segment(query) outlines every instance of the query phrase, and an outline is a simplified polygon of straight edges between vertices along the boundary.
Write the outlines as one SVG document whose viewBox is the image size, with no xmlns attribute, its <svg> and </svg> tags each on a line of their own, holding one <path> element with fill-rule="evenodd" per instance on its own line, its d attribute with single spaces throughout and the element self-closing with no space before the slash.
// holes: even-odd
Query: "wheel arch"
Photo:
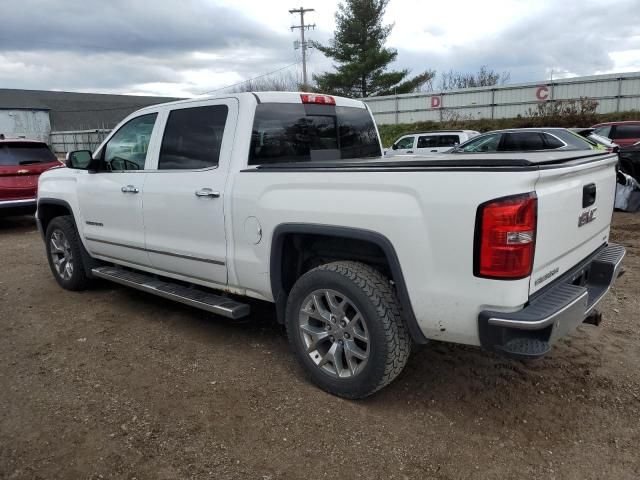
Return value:
<svg viewBox="0 0 640 480">
<path fill-rule="evenodd" d="M 394 248 L 389 239 L 381 233 L 370 230 L 350 227 L 302 223 L 285 223 L 277 226 L 274 230 L 272 239 L 270 261 L 270 282 L 279 322 L 284 323 L 286 304 L 289 292 L 293 282 L 309 269 L 303 270 L 303 262 L 299 258 L 291 262 L 291 243 L 293 239 L 330 239 L 349 242 L 353 245 L 370 247 L 372 252 L 379 251 L 384 258 L 384 263 L 388 269 L 387 275 L 393 280 L 402 310 L 402 314 L 413 340 L 417 343 L 426 343 L 427 339 L 422 332 L 417 322 L 411 303 L 399 260 Z M 297 267 L 296 273 L 284 270 Z M 357 258 L 339 258 L 343 260 L 362 260 Z"/>
<path fill-rule="evenodd" d="M 37 204 L 37 210 L 36 217 L 38 228 L 44 240 L 44 238 L 48 225 L 54 217 L 69 215 L 75 219 L 72 208 L 68 202 L 64 200 L 53 198 L 39 198 Z"/>
</svg>

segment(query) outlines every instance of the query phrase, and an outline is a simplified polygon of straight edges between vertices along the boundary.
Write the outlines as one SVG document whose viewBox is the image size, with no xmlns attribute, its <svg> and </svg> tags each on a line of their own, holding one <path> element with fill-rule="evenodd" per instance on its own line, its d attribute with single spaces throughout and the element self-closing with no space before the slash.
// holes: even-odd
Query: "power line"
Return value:
<svg viewBox="0 0 640 480">
<path fill-rule="evenodd" d="M 89 109 L 67 110 L 60 110 L 53 108 L 49 107 L 53 113 L 70 113 L 91 112 L 110 111 L 121 110 L 137 109 L 149 106 L 156 105 L 152 103 L 144 104 L 134 104 L 117 107 L 97 108 Z"/>
<path fill-rule="evenodd" d="M 212 90 L 204 92 L 198 95 L 204 95 L 216 92 L 237 86 L 267 76 L 278 72 L 299 64 L 301 62 L 297 62 L 293 63 L 273 71 L 262 74 L 239 82 Z"/>
<path fill-rule="evenodd" d="M 300 29 L 301 39 L 299 43 L 299 47 L 302 52 L 303 82 L 303 84 L 306 88 L 307 82 L 306 55 L 306 51 L 308 47 L 308 44 L 305 40 L 305 30 L 315 29 L 315 24 L 304 24 L 304 14 L 307 12 L 312 12 L 316 10 L 312 9 L 305 9 L 303 6 L 298 9 L 294 9 L 288 10 L 290 14 L 300 14 L 300 25 L 291 27 L 292 32 L 295 29 Z"/>
</svg>

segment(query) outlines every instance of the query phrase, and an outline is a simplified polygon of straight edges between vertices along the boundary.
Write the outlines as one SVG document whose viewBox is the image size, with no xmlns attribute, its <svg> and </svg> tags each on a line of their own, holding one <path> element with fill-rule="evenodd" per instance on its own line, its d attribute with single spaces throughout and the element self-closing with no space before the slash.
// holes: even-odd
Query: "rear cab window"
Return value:
<svg viewBox="0 0 640 480">
<path fill-rule="evenodd" d="M 329 161 L 363 158 L 379 158 L 382 154 L 375 125 L 367 109 L 363 108 L 313 104 L 261 103 L 256 106 L 248 163 L 252 165 L 294 162 Z"/>
<path fill-rule="evenodd" d="M 29 142 L 11 141 L 9 142 L 0 143 L 0 166 L 15 166 L 57 162 L 56 157 L 45 143 L 37 142 Z"/>
</svg>

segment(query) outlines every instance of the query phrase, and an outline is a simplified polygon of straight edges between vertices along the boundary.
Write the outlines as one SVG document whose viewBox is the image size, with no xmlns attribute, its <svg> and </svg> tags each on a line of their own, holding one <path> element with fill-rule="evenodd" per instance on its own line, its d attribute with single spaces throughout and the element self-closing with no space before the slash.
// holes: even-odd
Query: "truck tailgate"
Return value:
<svg viewBox="0 0 640 480">
<path fill-rule="evenodd" d="M 615 193 L 617 155 L 611 155 L 583 162 L 544 166 L 540 171 L 540 176 L 535 188 L 538 199 L 538 215 L 535 256 L 529 291 L 530 295 L 544 287 L 573 267 L 608 241 L 609 232 Z"/>
</svg>

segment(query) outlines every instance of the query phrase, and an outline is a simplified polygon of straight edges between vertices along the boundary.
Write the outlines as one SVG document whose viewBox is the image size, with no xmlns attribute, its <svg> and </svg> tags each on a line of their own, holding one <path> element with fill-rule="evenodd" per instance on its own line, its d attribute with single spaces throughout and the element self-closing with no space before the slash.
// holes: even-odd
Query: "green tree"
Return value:
<svg viewBox="0 0 640 480">
<path fill-rule="evenodd" d="M 409 70 L 387 71 L 387 66 L 397 58 L 397 50 L 385 47 L 386 40 L 394 25 L 382 25 L 382 19 L 389 0 L 347 0 L 339 6 L 336 16 L 336 30 L 333 38 L 327 46 L 314 42 L 314 46 L 324 54 L 335 61 L 334 67 L 336 71 L 313 76 L 317 91 L 353 97 L 362 97 L 400 93 L 408 93 L 416 90 L 434 78 L 436 72 L 428 71 L 409 79 Z"/>
</svg>

